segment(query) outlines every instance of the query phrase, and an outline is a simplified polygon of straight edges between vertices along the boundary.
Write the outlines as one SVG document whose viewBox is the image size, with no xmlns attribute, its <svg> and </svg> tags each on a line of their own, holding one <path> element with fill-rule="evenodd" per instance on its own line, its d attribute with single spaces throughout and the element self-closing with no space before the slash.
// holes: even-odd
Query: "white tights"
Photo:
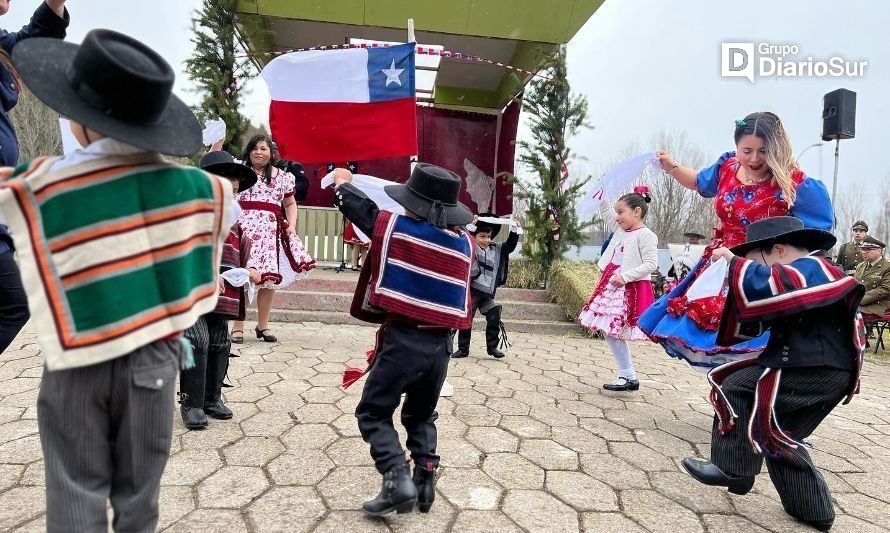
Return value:
<svg viewBox="0 0 890 533">
<path fill-rule="evenodd" d="M 612 352 L 618 364 L 618 376 L 626 378 L 628 380 L 637 380 L 636 373 L 631 358 L 629 347 L 626 341 L 606 335 L 605 340 Z"/>
</svg>

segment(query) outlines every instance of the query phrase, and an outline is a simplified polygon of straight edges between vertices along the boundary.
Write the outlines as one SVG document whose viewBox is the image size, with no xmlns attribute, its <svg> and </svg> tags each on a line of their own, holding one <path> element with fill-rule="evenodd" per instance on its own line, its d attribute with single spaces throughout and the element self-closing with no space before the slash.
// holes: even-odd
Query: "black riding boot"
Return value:
<svg viewBox="0 0 890 533">
<path fill-rule="evenodd" d="M 418 510 L 422 513 L 428 513 L 435 499 L 435 490 L 436 476 L 435 469 L 428 469 L 415 465 L 412 480 L 417 490 L 417 502 Z"/>
<path fill-rule="evenodd" d="M 498 305 L 489 310 L 485 315 L 486 321 L 486 339 L 487 353 L 496 358 L 502 358 L 506 355 L 499 349 L 499 345 L 502 343 L 501 338 L 502 333 L 504 340 L 503 344 L 506 345 L 506 334 L 502 326 L 501 317 L 502 307 Z"/>
<path fill-rule="evenodd" d="M 193 350 L 195 366 L 189 369 L 181 370 L 180 375 L 180 385 L 179 400 L 182 419 L 185 426 L 189 429 L 201 429 L 207 427 L 208 423 L 204 410 L 205 376 L 207 361 L 207 355 L 199 350 Z"/>
<path fill-rule="evenodd" d="M 221 388 L 223 387 L 229 363 L 229 350 L 226 346 L 224 350 L 213 349 L 208 358 L 206 386 L 205 398 L 203 407 L 206 414 L 211 417 L 222 420 L 227 420 L 233 418 L 233 412 L 221 401 Z"/>
<path fill-rule="evenodd" d="M 469 349 L 472 331 L 472 323 L 469 329 L 462 330 L 458 330 L 458 350 L 457 350 L 451 354 L 451 358 L 466 358 L 469 354 Z"/>
<path fill-rule="evenodd" d="M 407 513 L 412 511 L 417 499 L 417 490 L 409 475 L 407 465 L 397 465 L 390 468 L 383 476 L 382 490 L 374 499 L 364 502 L 362 507 L 366 515 L 373 516 L 381 516 L 395 511 L 399 514 Z"/>
</svg>

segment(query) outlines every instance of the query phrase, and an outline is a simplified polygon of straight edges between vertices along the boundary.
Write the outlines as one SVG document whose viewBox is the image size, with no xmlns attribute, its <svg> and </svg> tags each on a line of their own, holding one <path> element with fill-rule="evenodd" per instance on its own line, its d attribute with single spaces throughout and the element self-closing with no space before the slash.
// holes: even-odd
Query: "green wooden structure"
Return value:
<svg viewBox="0 0 890 533">
<path fill-rule="evenodd" d="M 468 53 L 531 71 L 537 70 L 544 60 L 572 38 L 605 0 L 240 0 L 237 9 L 245 46 L 255 53 L 346 43 L 353 39 L 404 42 L 407 37 L 407 20 L 413 19 L 417 44 L 436 46 L 455 52 Z M 418 78 L 418 100 L 439 107 L 454 107 L 479 112 L 498 113 L 520 92 L 529 79 L 528 75 L 488 64 L 444 58 L 439 62 L 427 62 L 418 57 Z M 271 60 L 269 56 L 255 55 L 259 67 Z"/>
</svg>

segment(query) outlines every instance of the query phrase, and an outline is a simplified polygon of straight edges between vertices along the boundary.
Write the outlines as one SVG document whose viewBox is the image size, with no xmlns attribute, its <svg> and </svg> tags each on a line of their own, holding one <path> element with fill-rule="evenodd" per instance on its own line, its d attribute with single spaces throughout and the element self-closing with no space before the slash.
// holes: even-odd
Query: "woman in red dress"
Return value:
<svg viewBox="0 0 890 533">
<path fill-rule="evenodd" d="M 744 242 L 747 228 L 753 222 L 767 217 L 791 215 L 801 219 L 806 227 L 830 231 L 834 222 L 833 211 L 827 191 L 821 181 L 808 177 L 797 166 L 787 134 L 779 117 L 769 112 L 755 112 L 736 122 L 734 132 L 736 151 L 724 153 L 715 164 L 700 171 L 679 165 L 665 150 L 656 152 L 663 170 L 684 186 L 708 198 L 715 198 L 714 206 L 720 222 L 698 265 L 672 291 L 655 302 L 639 319 L 639 326 L 653 340 L 661 344 L 670 356 L 683 359 L 694 366 L 707 369 L 734 359 L 754 356 L 764 348 L 769 334 L 730 347 L 716 345 L 716 335 L 725 300 L 726 286 L 716 296 L 690 301 L 685 296 L 688 289 L 705 269 L 711 265 L 711 251 L 718 246 L 731 247 Z"/>
</svg>

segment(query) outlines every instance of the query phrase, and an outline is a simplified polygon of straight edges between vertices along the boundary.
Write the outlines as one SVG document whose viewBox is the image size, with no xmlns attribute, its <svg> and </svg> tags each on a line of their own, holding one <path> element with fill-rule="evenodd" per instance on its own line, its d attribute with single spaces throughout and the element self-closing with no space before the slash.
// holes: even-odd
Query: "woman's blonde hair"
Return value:
<svg viewBox="0 0 890 533">
<path fill-rule="evenodd" d="M 737 146 L 741 138 L 747 135 L 754 135 L 763 140 L 767 165 L 769 170 L 782 192 L 782 196 L 790 208 L 796 199 L 796 189 L 790 174 L 799 167 L 794 158 L 791 143 L 780 119 L 776 114 L 769 112 L 756 112 L 748 115 L 742 120 L 737 121 L 734 136 L 735 142 Z"/>
</svg>

